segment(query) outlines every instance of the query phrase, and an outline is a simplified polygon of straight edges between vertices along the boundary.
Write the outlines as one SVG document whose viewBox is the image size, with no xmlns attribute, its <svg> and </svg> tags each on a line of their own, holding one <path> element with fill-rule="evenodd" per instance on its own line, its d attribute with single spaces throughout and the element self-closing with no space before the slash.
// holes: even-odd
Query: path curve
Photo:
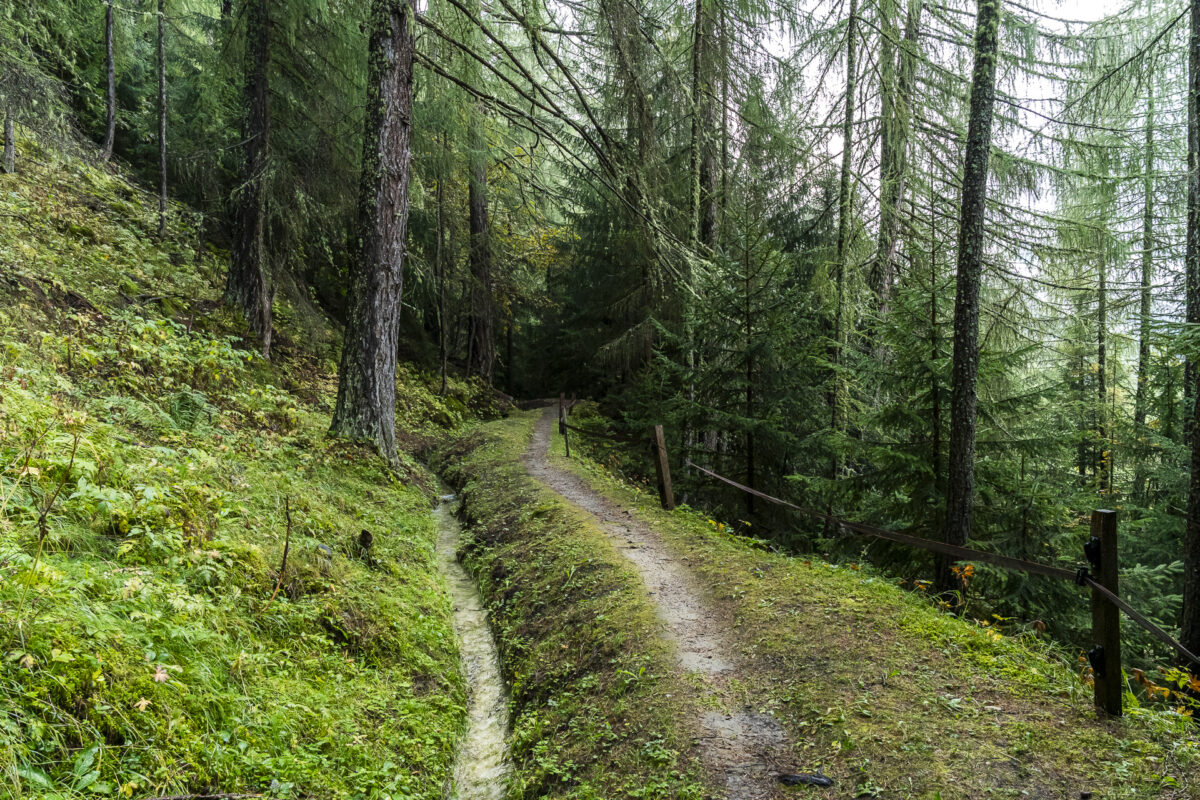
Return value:
<svg viewBox="0 0 1200 800">
<path fill-rule="evenodd" d="M 639 572 L 669 640 L 674 644 L 680 668 L 699 676 L 698 698 L 727 695 L 728 682 L 738 674 L 736 651 L 725 638 L 722 617 L 707 606 L 685 567 L 678 563 L 656 533 L 627 509 L 593 491 L 581 478 L 550 463 L 548 454 L 555 423 L 555 409 L 551 406 L 536 422 L 534 437 L 523 459 L 528 472 L 574 505 L 590 513 Z M 705 711 L 697 722 L 699 755 L 708 771 L 726 787 L 728 800 L 761 800 L 780 796 L 776 780 L 787 760 L 788 745 L 785 733 L 774 718 L 745 709 L 724 711 Z"/>
</svg>

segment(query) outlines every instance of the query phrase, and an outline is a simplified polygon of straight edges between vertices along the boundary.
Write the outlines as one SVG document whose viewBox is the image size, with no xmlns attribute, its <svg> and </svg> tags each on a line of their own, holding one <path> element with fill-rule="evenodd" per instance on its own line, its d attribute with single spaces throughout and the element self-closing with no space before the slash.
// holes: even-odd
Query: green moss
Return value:
<svg viewBox="0 0 1200 800">
<path fill-rule="evenodd" d="M 529 441 L 531 415 L 521 415 L 469 432 L 442 448 L 435 458 L 446 478 L 461 490 L 463 511 L 468 523 L 462 555 L 479 584 L 497 635 L 503 669 L 512 689 L 512 757 L 515 771 L 509 797 L 606 798 L 698 798 L 705 795 L 691 752 L 694 712 L 681 700 L 689 692 L 673 669 L 672 655 L 657 633 L 659 625 L 637 574 L 587 518 L 525 475 L 520 459 Z"/>
</svg>

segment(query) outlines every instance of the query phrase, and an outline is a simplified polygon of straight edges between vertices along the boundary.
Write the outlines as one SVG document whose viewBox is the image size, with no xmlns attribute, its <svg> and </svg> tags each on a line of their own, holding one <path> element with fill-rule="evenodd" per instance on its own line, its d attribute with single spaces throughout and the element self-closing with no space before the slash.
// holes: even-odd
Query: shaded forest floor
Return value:
<svg viewBox="0 0 1200 800">
<path fill-rule="evenodd" d="M 764 550 L 760 543 L 726 533 L 728 527 L 690 510 L 662 511 L 651 496 L 612 477 L 592 461 L 564 458 L 560 436 L 543 457 L 540 442 L 550 435 L 550 417 L 542 416 L 530 452 L 533 474 L 595 517 L 614 535 L 614 545 L 632 559 L 667 559 L 710 616 L 692 627 L 698 636 L 720 635 L 737 670 L 724 674 L 716 692 L 709 671 L 685 665 L 690 643 L 680 640 L 676 597 L 657 595 L 667 636 L 674 639 L 698 708 L 697 737 L 703 743 L 710 712 L 765 715 L 781 724 L 789 744 L 765 749 L 770 772 L 822 772 L 835 780 L 834 789 L 806 791 L 832 796 L 947 798 L 1012 797 L 1059 798 L 1110 797 L 1190 798 L 1200 795 L 1200 738 L 1191 722 L 1174 714 L 1135 709 L 1125 720 L 1099 720 L 1091 707 L 1091 694 L 1062 651 L 1034 637 L 1007 637 L 990 626 L 946 615 L 923 599 L 866 570 L 785 556 Z"/>
</svg>

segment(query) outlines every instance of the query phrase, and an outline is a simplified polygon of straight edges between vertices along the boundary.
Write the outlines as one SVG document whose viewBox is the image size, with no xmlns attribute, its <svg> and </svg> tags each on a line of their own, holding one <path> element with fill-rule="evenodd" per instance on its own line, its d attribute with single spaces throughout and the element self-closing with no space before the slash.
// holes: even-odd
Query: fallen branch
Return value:
<svg viewBox="0 0 1200 800">
<path fill-rule="evenodd" d="M 267 604 L 264 609 L 271 604 L 279 593 L 283 582 L 290 545 L 290 536 L 292 528 L 292 519 L 290 513 L 290 499 L 285 496 L 285 517 L 286 521 L 285 538 L 285 545 L 283 551 L 281 565 L 276 584 Z"/>
</svg>

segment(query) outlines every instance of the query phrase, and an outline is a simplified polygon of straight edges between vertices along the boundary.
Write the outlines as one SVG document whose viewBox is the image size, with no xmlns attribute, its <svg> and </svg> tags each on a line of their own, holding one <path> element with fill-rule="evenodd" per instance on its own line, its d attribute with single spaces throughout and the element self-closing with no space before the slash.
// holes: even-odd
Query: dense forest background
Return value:
<svg viewBox="0 0 1200 800">
<path fill-rule="evenodd" d="M 681 467 L 684 457 L 779 497 L 890 528 L 961 540 L 1013 556 L 1076 565 L 1093 507 L 1121 511 L 1123 595 L 1194 648 L 1200 644 L 1200 505 L 1187 537 L 1195 398 L 1200 263 L 1188 218 L 1189 152 L 1196 159 L 1196 55 L 1200 15 L 1183 2 L 1136 0 L 1081 21 L 1062 17 L 1053 4 L 954 0 L 846 0 L 794 4 L 755 0 L 558 0 L 433 0 L 417 5 L 339 0 L 3 0 L 0 4 L 0 97 L 7 122 L 68 143 L 82 132 L 89 158 L 117 157 L 173 202 L 163 214 L 197 214 L 199 237 L 232 255 L 229 300 L 245 309 L 250 333 L 268 354 L 289 344 L 271 337 L 271 314 L 307 303 L 345 319 L 356 262 L 373 16 L 386 9 L 409 15 L 415 36 L 409 212 L 398 342 L 402 356 L 431 370 L 477 377 L 516 397 L 573 392 L 593 397 L 617 430 L 665 424 L 681 494 L 784 546 L 877 561 L 923 590 L 932 571 L 924 555 L 861 540 L 726 491 Z M 965 590 L 988 609 L 1080 642 L 1088 607 L 1073 587 L 981 567 Z M 978 334 L 963 326 L 963 289 L 974 269 Z M 969 433 L 959 404 L 968 368 L 976 404 Z M 1163 657 L 1140 632 L 1130 631 L 1133 658 Z M 616 468 L 645 470 L 637 453 L 603 452 Z"/>
</svg>

